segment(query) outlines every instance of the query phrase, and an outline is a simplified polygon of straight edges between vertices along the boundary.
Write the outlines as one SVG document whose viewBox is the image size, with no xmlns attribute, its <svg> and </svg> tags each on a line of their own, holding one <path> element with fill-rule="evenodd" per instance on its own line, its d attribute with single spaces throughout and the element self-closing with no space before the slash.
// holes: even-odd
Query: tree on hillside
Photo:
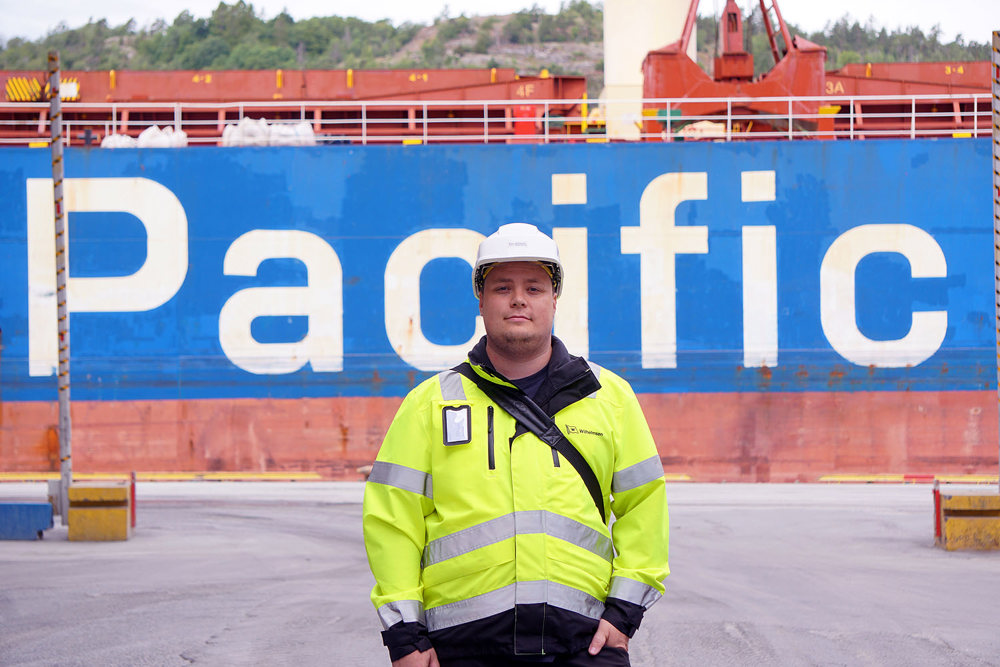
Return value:
<svg viewBox="0 0 1000 667">
<path fill-rule="evenodd" d="M 139 30 L 133 22 L 111 27 L 104 19 L 73 29 L 63 25 L 39 40 L 12 39 L 0 45 L 0 68 L 45 70 L 48 50 L 59 49 L 65 69 L 99 70 L 114 69 L 180 69 L 367 68 L 405 65 L 413 67 L 461 67 L 466 53 L 479 66 L 484 66 L 482 54 L 490 55 L 488 63 L 510 62 L 495 52 L 502 46 L 573 42 L 598 43 L 603 39 L 603 9 L 585 0 L 568 0 L 556 14 L 547 14 L 536 5 L 511 16 L 472 20 L 464 16 L 449 18 L 446 11 L 434 21 L 432 37 L 410 47 L 404 57 L 400 53 L 425 26 L 410 24 L 395 26 L 386 20 L 369 23 L 355 18 L 319 17 L 296 21 L 285 11 L 267 21 L 255 11 L 252 3 L 238 0 L 231 4 L 221 2 L 208 18 L 197 18 L 185 10 L 170 23 L 160 20 Z M 938 26 L 926 34 L 916 27 L 889 31 L 870 20 L 864 25 L 846 16 L 809 35 L 790 24 L 791 31 L 828 48 L 827 67 L 833 69 L 849 62 L 951 61 L 988 59 L 990 50 L 986 43 L 966 42 L 960 37 L 949 44 L 942 41 Z M 773 63 L 758 9 L 745 22 L 745 33 L 758 73 L 769 69 Z M 717 26 L 714 18 L 698 17 L 698 62 L 709 70 L 716 47 Z M 553 63 L 550 71 L 566 71 Z"/>
</svg>

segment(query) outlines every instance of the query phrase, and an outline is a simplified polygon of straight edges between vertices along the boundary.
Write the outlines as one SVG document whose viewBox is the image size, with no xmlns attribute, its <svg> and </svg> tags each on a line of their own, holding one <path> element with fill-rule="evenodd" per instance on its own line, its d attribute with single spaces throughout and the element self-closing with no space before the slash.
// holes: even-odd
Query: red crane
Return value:
<svg viewBox="0 0 1000 667">
<path fill-rule="evenodd" d="M 643 63 L 643 97 L 647 100 L 644 111 L 644 134 L 655 139 L 667 124 L 674 131 L 686 123 L 684 116 L 737 116 L 742 120 L 731 125 L 729 137 L 744 133 L 781 133 L 787 131 L 790 117 L 794 130 L 820 130 L 819 138 L 881 136 L 908 136 L 931 131 L 943 136 L 976 128 L 984 104 L 972 95 L 990 93 L 989 62 L 921 63 L 869 63 L 848 65 L 838 70 L 826 72 L 826 48 L 790 32 L 776 1 L 758 0 L 774 64 L 767 72 L 755 77 L 753 57 L 744 46 L 743 17 L 735 0 L 727 0 L 718 27 L 718 51 L 711 76 L 686 54 L 696 23 L 699 0 L 691 1 L 680 40 L 648 53 Z M 664 98 L 680 99 L 713 98 L 717 100 L 667 103 L 655 101 Z M 856 96 L 897 96 L 895 100 L 854 100 Z M 906 101 L 899 96 L 938 95 L 942 97 Z M 778 101 L 758 98 L 804 98 Z"/>
</svg>

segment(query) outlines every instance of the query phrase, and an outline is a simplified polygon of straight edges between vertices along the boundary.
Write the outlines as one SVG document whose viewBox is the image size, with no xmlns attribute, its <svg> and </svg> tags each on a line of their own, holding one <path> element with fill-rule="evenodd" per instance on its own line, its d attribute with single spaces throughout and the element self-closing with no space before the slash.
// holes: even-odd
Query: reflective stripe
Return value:
<svg viewBox="0 0 1000 667">
<path fill-rule="evenodd" d="M 513 514 L 507 514 L 446 536 L 433 540 L 426 545 L 422 560 L 422 568 L 513 537 L 515 533 L 515 520 Z"/>
<path fill-rule="evenodd" d="M 426 567 L 519 535 L 540 533 L 566 541 L 589 551 L 611 562 L 613 558 L 613 545 L 610 539 L 594 529 L 567 517 L 543 510 L 517 512 L 501 516 L 477 525 L 431 541 L 425 548 L 421 566 Z"/>
<path fill-rule="evenodd" d="M 446 371 L 438 374 L 439 383 L 441 388 L 442 398 L 446 401 L 466 401 L 466 395 L 461 380 L 461 375 L 454 371 Z"/>
<path fill-rule="evenodd" d="M 432 476 L 428 473 L 397 464 L 381 461 L 375 461 L 368 478 L 368 482 L 378 483 L 413 492 L 433 499 L 432 488 Z"/>
<path fill-rule="evenodd" d="M 604 604 L 598 599 L 580 590 L 551 581 L 538 581 L 518 582 L 490 592 L 470 598 L 432 608 L 426 611 L 426 624 L 430 632 L 481 619 L 512 609 L 515 604 L 528 604 L 547 603 L 552 606 L 575 612 L 593 619 L 599 619 L 604 612 Z"/>
<path fill-rule="evenodd" d="M 623 577 L 613 577 L 608 596 L 630 602 L 641 606 L 647 609 L 660 598 L 662 594 L 656 589 L 652 587 L 634 580 Z"/>
<path fill-rule="evenodd" d="M 587 362 L 591 369 L 595 377 L 599 380 L 602 368 L 598 365 L 588 360 Z"/>
<path fill-rule="evenodd" d="M 643 485 L 663 477 L 663 466 L 659 456 L 654 456 L 614 473 L 612 481 L 612 493 L 623 492 Z"/>
<path fill-rule="evenodd" d="M 604 602 L 584 592 L 571 587 L 554 582 L 548 582 L 548 601 L 550 605 L 575 612 L 593 619 L 600 619 L 605 609 Z"/>
<path fill-rule="evenodd" d="M 513 608 L 515 597 L 515 583 L 499 589 L 463 600 L 443 605 L 426 610 L 426 624 L 429 631 L 433 631 L 488 617 Z"/>
<path fill-rule="evenodd" d="M 588 360 L 587 362 L 591 370 L 595 377 L 599 382 L 601 371 L 601 367 L 594 363 Z M 596 398 L 597 392 L 596 390 L 595 392 L 591 393 L 587 398 Z"/>
<path fill-rule="evenodd" d="M 541 533 L 558 538 L 587 550 L 611 562 L 614 556 L 612 540 L 601 533 L 581 523 L 567 517 L 547 511 L 523 511 L 516 513 L 517 530 L 518 534 Z"/>
<path fill-rule="evenodd" d="M 377 613 L 382 624 L 383 629 L 385 630 L 398 623 L 403 622 L 418 622 L 426 624 L 425 615 L 422 603 L 416 600 L 399 600 L 384 604 L 377 609 Z"/>
</svg>

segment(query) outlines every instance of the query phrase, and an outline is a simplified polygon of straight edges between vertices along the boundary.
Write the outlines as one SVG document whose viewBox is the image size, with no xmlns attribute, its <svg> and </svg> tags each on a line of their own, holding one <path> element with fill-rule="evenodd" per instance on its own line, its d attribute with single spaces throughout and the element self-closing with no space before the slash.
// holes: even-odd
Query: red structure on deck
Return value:
<svg viewBox="0 0 1000 667">
<path fill-rule="evenodd" d="M 760 5 L 776 65 L 761 77 L 754 79 L 753 57 L 743 46 L 742 16 L 734 0 L 728 0 L 719 27 L 721 54 L 715 61 L 715 76 L 710 76 L 686 54 L 696 24 L 698 0 L 692 0 L 681 37 L 678 41 L 648 53 L 643 63 L 644 84 L 643 98 L 747 98 L 800 96 L 819 97 L 823 92 L 826 49 L 800 37 L 792 38 L 775 2 L 769 10 L 761 0 Z M 787 116 L 790 112 L 796 116 L 818 114 L 819 100 L 810 99 L 793 102 L 791 111 L 787 102 L 779 101 L 741 101 L 734 106 L 722 99 L 718 101 L 682 103 L 679 110 L 682 116 L 725 115 L 729 113 Z M 646 103 L 645 132 L 652 133 L 658 131 L 655 103 Z M 787 129 L 782 119 L 771 119 L 754 124 L 757 132 Z"/>
<path fill-rule="evenodd" d="M 733 116 L 750 117 L 730 130 L 736 133 L 772 133 L 786 131 L 791 117 L 796 130 L 817 131 L 817 138 L 880 136 L 912 136 L 915 131 L 939 130 L 957 133 L 976 128 L 975 112 L 981 111 L 971 95 L 989 93 L 989 62 L 921 63 L 872 63 L 848 65 L 838 70 L 826 72 L 826 48 L 791 34 L 775 0 L 760 0 L 760 9 L 775 65 L 761 76 L 754 76 L 753 56 L 744 48 L 743 17 L 734 0 L 727 0 L 718 28 L 719 57 L 715 58 L 713 76 L 707 73 L 686 54 L 695 27 L 699 0 L 692 0 L 681 37 L 673 43 L 648 53 L 643 63 L 644 84 L 643 97 L 648 100 L 644 110 L 644 134 L 655 138 L 668 123 L 672 131 L 685 125 L 684 117 Z M 930 98 L 903 104 L 900 100 L 853 100 L 852 96 L 894 96 L 941 95 L 940 99 Z M 655 100 L 685 98 L 693 101 L 667 104 Z M 967 100 L 944 99 L 956 95 L 970 95 Z M 801 98 L 790 101 L 761 99 L 777 97 Z M 693 98 L 715 98 L 707 102 Z"/>
<path fill-rule="evenodd" d="M 76 83 L 77 96 L 64 101 L 76 103 L 64 108 L 65 121 L 72 130 L 71 142 L 79 142 L 88 130 L 98 143 L 105 133 L 115 132 L 136 136 L 149 125 L 168 125 L 184 131 L 192 138 L 220 136 L 225 125 L 237 122 L 244 115 L 240 103 L 254 104 L 247 115 L 265 117 L 270 121 L 308 121 L 315 133 L 353 141 L 363 136 L 374 141 L 380 136 L 482 135 L 484 114 L 491 134 L 499 140 L 515 134 L 514 116 L 533 125 L 543 115 L 543 107 L 532 100 L 565 100 L 564 104 L 548 104 L 549 117 L 577 114 L 587 89 L 584 76 L 519 76 L 513 68 L 471 70 L 350 70 L 168 71 L 65 71 L 62 78 Z M 45 139 L 46 108 L 13 108 L 9 105 L 0 114 L 0 138 Z M 6 79 L 4 102 L 45 102 L 44 72 L 11 71 L 0 74 Z M 186 103 L 183 117 L 176 117 L 176 103 Z M 413 102 L 432 102 L 425 110 Z M 375 102 L 380 104 L 363 110 L 362 105 Z M 192 112 L 190 104 L 205 105 Z"/>
</svg>

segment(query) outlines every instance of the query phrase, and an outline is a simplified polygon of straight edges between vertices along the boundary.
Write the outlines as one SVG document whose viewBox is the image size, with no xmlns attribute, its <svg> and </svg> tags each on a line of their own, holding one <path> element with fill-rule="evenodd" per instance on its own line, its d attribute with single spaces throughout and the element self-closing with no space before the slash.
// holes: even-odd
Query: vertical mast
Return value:
<svg viewBox="0 0 1000 667">
<path fill-rule="evenodd" d="M 58 318 L 58 391 L 60 459 L 60 483 L 59 508 L 63 526 L 68 524 L 68 488 L 72 481 L 70 398 L 69 380 L 70 376 L 69 365 L 70 351 L 68 310 L 67 305 L 67 223 L 63 195 L 63 178 L 64 172 L 59 55 L 57 51 L 49 51 L 48 58 L 50 113 L 51 150 L 54 196 L 57 306 Z"/>
</svg>

